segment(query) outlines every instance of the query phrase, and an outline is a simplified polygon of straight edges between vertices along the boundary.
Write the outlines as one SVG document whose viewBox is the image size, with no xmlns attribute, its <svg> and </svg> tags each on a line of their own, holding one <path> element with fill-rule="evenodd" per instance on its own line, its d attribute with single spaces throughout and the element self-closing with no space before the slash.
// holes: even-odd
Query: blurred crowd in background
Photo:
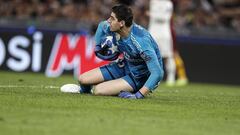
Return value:
<svg viewBox="0 0 240 135">
<path fill-rule="evenodd" d="M 89 25 L 95 25 L 102 20 L 107 19 L 111 10 L 111 6 L 114 4 L 114 0 L 0 0 L 0 18 L 7 18 L 28 19 L 34 20 L 35 19 L 39 19 L 44 22 L 53 22 L 62 19 L 69 21 L 83 22 Z M 174 23 L 176 27 L 188 27 L 203 28 L 226 29 L 231 29 L 235 31 L 240 32 L 240 0 L 172 0 L 175 6 Z M 135 0 L 132 8 L 134 9 L 135 19 L 136 22 L 146 27 L 148 26 L 148 17 L 147 12 L 149 8 L 149 0 Z"/>
</svg>

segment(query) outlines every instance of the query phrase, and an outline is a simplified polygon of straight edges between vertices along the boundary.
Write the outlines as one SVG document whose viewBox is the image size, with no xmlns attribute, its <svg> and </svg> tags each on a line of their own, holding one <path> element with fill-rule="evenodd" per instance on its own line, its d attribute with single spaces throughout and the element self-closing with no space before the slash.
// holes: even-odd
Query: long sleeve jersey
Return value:
<svg viewBox="0 0 240 135">
<path fill-rule="evenodd" d="M 162 80 L 164 72 L 163 69 L 162 58 L 157 44 L 147 30 L 142 27 L 141 26 L 134 23 L 133 23 L 131 27 L 131 30 L 128 36 L 129 37 L 120 38 L 116 43 L 120 52 L 123 53 L 125 60 L 131 75 L 136 78 L 139 79 L 142 77 L 144 77 L 148 76 L 148 78 L 144 85 L 146 87 L 151 91 L 155 89 L 158 85 L 161 80 Z M 109 23 L 106 21 L 102 21 L 99 25 L 95 35 L 96 44 L 101 44 L 101 40 L 105 37 L 111 35 L 116 37 L 118 35 L 114 32 L 111 32 Z"/>
</svg>

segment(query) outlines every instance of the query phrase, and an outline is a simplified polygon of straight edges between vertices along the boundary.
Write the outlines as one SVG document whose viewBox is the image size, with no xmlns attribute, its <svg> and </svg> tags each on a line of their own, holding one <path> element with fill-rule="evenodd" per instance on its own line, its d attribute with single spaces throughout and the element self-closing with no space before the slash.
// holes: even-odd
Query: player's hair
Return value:
<svg viewBox="0 0 240 135">
<path fill-rule="evenodd" d="M 119 4 L 112 7 L 112 12 L 116 14 L 116 19 L 117 17 L 118 21 L 123 21 L 121 20 L 125 21 L 125 25 L 128 27 L 130 27 L 132 25 L 133 21 L 133 14 L 131 9 L 127 6 L 122 4 Z"/>
<path fill-rule="evenodd" d="M 116 2 L 120 4 L 124 4 L 128 6 L 130 6 L 134 4 L 135 2 L 135 0 L 116 0 Z"/>
</svg>

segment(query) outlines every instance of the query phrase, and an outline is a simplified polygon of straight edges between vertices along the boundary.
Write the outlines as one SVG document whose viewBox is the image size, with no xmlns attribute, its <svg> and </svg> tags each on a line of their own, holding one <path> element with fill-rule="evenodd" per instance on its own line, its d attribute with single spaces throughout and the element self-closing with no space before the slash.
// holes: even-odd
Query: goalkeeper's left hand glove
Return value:
<svg viewBox="0 0 240 135">
<path fill-rule="evenodd" d="M 118 96 L 121 98 L 134 99 L 143 99 L 144 97 L 144 95 L 139 91 L 134 94 L 131 93 L 127 91 L 121 91 Z"/>
<path fill-rule="evenodd" d="M 111 55 L 105 55 L 105 49 L 107 48 L 101 48 L 101 46 L 100 45 L 96 45 L 95 50 L 95 55 L 99 58 L 103 60 L 105 60 L 112 61 L 117 59 L 120 53 L 118 52 Z"/>
</svg>

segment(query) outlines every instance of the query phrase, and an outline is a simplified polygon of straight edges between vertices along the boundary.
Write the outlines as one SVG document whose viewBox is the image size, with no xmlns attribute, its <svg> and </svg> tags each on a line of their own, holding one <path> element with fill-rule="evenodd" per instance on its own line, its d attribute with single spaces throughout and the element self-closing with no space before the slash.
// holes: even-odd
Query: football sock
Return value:
<svg viewBox="0 0 240 135">
<path fill-rule="evenodd" d="M 169 85 L 174 85 L 175 81 L 176 66 L 175 62 L 173 57 L 168 57 L 170 58 L 167 58 L 166 65 L 167 77 L 166 79 L 167 85 L 171 86 Z"/>
<path fill-rule="evenodd" d="M 187 79 L 186 73 L 184 65 L 182 58 L 178 55 L 175 55 L 175 61 L 176 65 L 177 75 L 178 79 Z"/>
<path fill-rule="evenodd" d="M 90 85 L 81 85 L 80 83 L 80 93 L 91 93 L 92 86 Z"/>
</svg>

